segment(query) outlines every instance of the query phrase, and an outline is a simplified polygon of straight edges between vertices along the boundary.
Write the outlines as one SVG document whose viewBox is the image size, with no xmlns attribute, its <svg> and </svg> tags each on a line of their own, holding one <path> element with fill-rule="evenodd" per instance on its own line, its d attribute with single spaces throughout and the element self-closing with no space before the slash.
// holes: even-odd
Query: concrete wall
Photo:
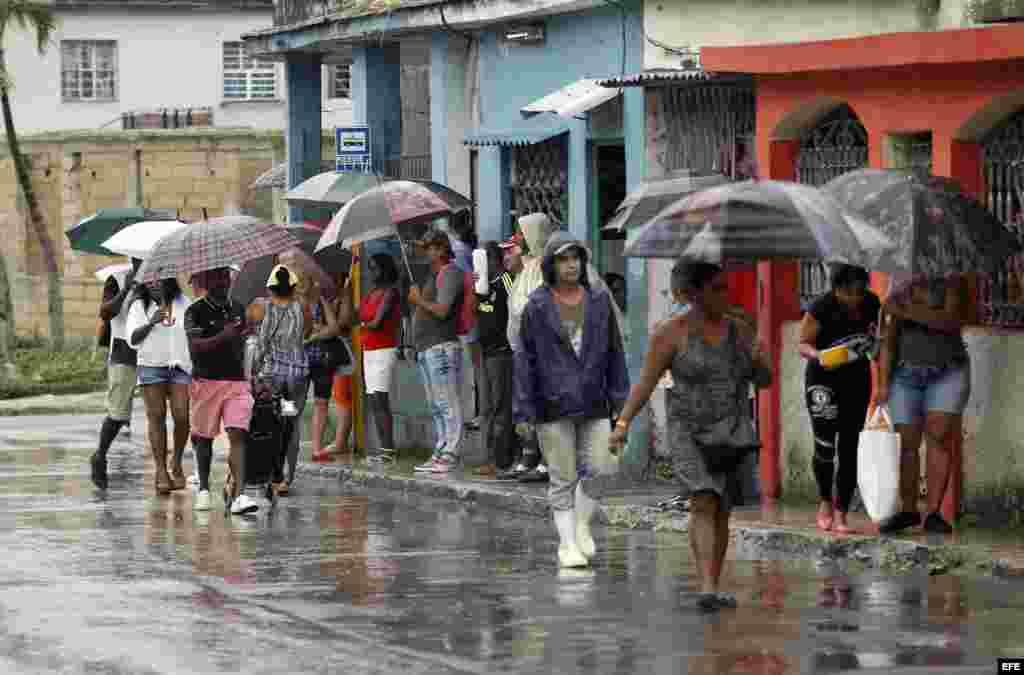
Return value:
<svg viewBox="0 0 1024 675">
<path fill-rule="evenodd" d="M 39 56 L 30 35 L 12 26 L 6 35 L 6 57 L 16 85 L 11 98 L 17 129 L 26 132 L 106 127 L 118 130 L 122 113 L 153 110 L 163 107 L 212 107 L 215 127 L 285 128 L 285 87 L 283 67 L 278 63 L 278 100 L 262 102 L 225 101 L 223 97 L 222 43 L 239 40 L 243 33 L 268 26 L 273 18 L 270 12 L 235 11 L 229 12 L 118 11 L 60 12 L 61 22 L 45 55 Z M 61 102 L 61 39 L 117 40 L 117 101 L 108 102 Z M 348 124 L 351 118 L 351 105 L 341 100 L 330 100 L 323 121 L 324 128 Z"/>
<path fill-rule="evenodd" d="M 57 133 L 23 137 L 23 149 L 32 161 L 32 179 L 52 238 L 57 247 L 64 280 L 66 334 L 73 339 L 94 337 L 101 286 L 93 275 L 96 270 L 116 261 L 110 257 L 78 254 L 70 249 L 63 229 L 102 208 L 142 205 L 154 208 L 180 209 L 182 219 L 201 219 L 203 207 L 211 217 L 232 212 L 243 212 L 270 220 L 278 208 L 271 192 L 252 192 L 247 186 L 285 156 L 281 132 L 199 129 L 186 131 L 132 131 Z M 48 334 L 46 273 L 36 237 L 28 231 L 24 203 L 16 184 L 13 164 L 5 148 L 0 149 L 0 226 L 6 234 L 0 245 L 10 275 L 17 334 Z M 325 155 L 331 156 L 333 148 L 325 143 Z"/>
<path fill-rule="evenodd" d="M 957 28 L 972 25 L 963 15 L 968 0 L 942 0 L 936 13 L 923 12 L 917 8 L 921 3 L 903 0 L 730 0 L 723 2 L 716 0 L 647 0 L 644 5 L 644 25 L 647 36 L 674 48 L 813 41 L 882 33 Z M 645 41 L 644 68 L 678 66 L 681 57 Z"/>
<path fill-rule="evenodd" d="M 1024 336 L 997 332 L 990 329 L 970 328 L 965 333 L 972 361 L 972 396 L 965 415 L 963 448 L 964 466 L 963 506 L 966 511 L 978 513 L 1012 511 L 1024 504 L 1024 421 L 1018 412 L 1024 404 L 1024 394 L 1018 385 L 1024 376 Z M 797 353 L 799 322 L 784 325 L 781 361 L 781 418 L 786 422 L 782 425 L 781 454 L 782 493 L 790 498 L 815 498 L 816 487 L 811 467 L 813 444 L 810 422 L 803 394 L 805 363 Z"/>
</svg>

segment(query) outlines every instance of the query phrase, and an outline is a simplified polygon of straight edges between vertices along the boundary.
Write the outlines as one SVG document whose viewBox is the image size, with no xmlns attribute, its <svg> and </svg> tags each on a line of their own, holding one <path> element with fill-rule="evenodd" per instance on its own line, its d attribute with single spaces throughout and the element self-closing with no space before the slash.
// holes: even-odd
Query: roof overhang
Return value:
<svg viewBox="0 0 1024 675">
<path fill-rule="evenodd" d="M 480 2 L 476 0 L 425 0 L 401 5 L 388 12 L 357 15 L 343 12 L 333 13 L 294 23 L 251 32 L 242 36 L 250 54 L 271 55 L 297 51 L 318 52 L 329 51 L 331 44 L 358 44 L 371 41 L 450 29 L 467 31 L 509 21 L 521 21 L 555 15 L 582 11 L 607 6 L 605 0 L 498 0 L 494 2 Z"/>
<path fill-rule="evenodd" d="M 464 144 L 471 146 L 521 146 L 539 143 L 568 132 L 571 124 L 569 120 L 551 113 L 544 113 L 535 116 L 513 125 L 489 128 L 485 126 L 475 131 L 467 133 L 464 139 Z"/>
<path fill-rule="evenodd" d="M 765 75 L 807 72 L 900 67 L 919 65 L 941 65 L 1024 59 L 1024 23 L 938 31 L 889 33 L 870 36 L 795 43 L 701 48 L 701 64 L 710 71 Z"/>
<path fill-rule="evenodd" d="M 619 95 L 618 89 L 601 86 L 598 79 L 581 79 L 566 86 L 533 102 L 521 109 L 521 114 L 525 117 L 531 117 L 540 113 L 553 113 L 559 117 L 570 118 L 579 116 L 605 103 Z"/>
<path fill-rule="evenodd" d="M 599 81 L 599 84 L 605 87 L 640 87 L 696 85 L 713 82 L 717 84 L 738 83 L 746 84 L 752 82 L 752 78 L 748 75 L 740 73 L 723 74 L 715 72 L 711 72 L 698 68 L 663 68 L 646 69 L 642 71 Z"/>
</svg>

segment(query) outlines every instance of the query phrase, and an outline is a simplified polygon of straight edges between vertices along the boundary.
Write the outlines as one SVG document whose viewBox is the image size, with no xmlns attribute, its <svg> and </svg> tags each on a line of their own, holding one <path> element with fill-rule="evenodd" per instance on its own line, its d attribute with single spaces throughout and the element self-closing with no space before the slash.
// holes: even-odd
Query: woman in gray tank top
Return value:
<svg viewBox="0 0 1024 675">
<path fill-rule="evenodd" d="M 965 283 L 962 277 L 950 277 L 945 280 L 914 280 L 905 289 L 892 293 L 882 312 L 882 338 L 876 399 L 877 405 L 887 405 L 901 440 L 902 449 L 900 483 L 902 510 L 880 526 L 881 533 L 892 533 L 921 524 L 918 502 L 920 475 L 919 449 L 923 437 L 927 448 L 927 516 L 924 521 L 925 530 L 935 533 L 951 533 L 952 528 L 939 513 L 951 476 L 951 433 L 961 418 L 970 396 L 970 360 L 962 335 L 962 328 L 966 321 Z"/>
</svg>

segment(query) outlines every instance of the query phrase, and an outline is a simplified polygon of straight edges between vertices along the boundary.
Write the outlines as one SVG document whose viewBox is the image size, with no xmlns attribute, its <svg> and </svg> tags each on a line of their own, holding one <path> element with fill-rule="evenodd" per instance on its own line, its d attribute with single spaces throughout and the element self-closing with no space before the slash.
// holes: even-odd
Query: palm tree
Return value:
<svg viewBox="0 0 1024 675">
<path fill-rule="evenodd" d="M 38 53 L 42 55 L 49 45 L 51 36 L 57 25 L 57 18 L 49 5 L 38 1 L 24 0 L 0 0 L 0 96 L 9 151 L 14 162 L 17 180 L 27 206 L 29 222 L 39 241 L 48 276 L 48 302 L 51 342 L 56 349 L 63 346 L 64 336 L 62 276 L 58 265 L 54 243 L 49 233 L 32 184 L 28 159 L 22 155 L 14 124 L 10 101 L 12 80 L 7 68 L 3 44 L 7 29 L 12 23 L 22 30 L 34 33 Z M 8 274 L 2 273 L 4 303 L 9 310 L 11 306 Z M 13 316 L 8 315 L 7 320 L 13 322 Z"/>
</svg>

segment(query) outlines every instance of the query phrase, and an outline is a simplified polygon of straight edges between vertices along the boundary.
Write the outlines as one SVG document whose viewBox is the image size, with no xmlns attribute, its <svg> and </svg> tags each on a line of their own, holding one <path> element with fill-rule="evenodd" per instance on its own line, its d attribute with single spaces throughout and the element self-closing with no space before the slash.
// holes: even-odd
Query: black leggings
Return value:
<svg viewBox="0 0 1024 675">
<path fill-rule="evenodd" d="M 818 484 L 819 495 L 822 500 L 832 501 L 834 476 L 837 489 L 837 507 L 840 512 L 848 512 L 854 491 L 857 485 L 857 452 L 860 433 L 864 425 L 871 394 L 871 373 L 865 369 L 859 369 L 848 373 L 839 372 L 826 375 L 808 375 L 805 388 L 805 401 L 811 418 L 814 440 L 813 470 Z M 835 463 L 837 454 L 839 463 L 837 476 Z"/>
</svg>

